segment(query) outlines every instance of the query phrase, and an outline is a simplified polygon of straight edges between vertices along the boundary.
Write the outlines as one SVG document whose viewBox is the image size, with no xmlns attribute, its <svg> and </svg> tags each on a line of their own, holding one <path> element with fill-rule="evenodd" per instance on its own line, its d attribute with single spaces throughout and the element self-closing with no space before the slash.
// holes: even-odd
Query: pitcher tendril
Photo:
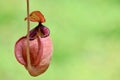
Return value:
<svg viewBox="0 0 120 80">
<path fill-rule="evenodd" d="M 26 51 L 27 55 L 27 64 L 28 68 L 32 69 L 31 68 L 31 64 L 30 57 L 29 44 L 29 39 L 30 31 L 29 33 L 30 29 L 30 25 L 29 14 L 29 0 L 27 0 L 27 18 L 28 16 L 27 23 L 27 48 L 26 46 L 27 50 L 27 53 Z"/>
</svg>

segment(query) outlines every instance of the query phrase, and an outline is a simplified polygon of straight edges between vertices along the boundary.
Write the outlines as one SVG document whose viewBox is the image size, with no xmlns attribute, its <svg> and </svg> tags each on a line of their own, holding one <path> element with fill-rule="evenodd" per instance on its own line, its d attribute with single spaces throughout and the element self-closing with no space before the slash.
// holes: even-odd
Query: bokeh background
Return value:
<svg viewBox="0 0 120 80">
<path fill-rule="evenodd" d="M 19 64 L 16 60 L 14 54 L 14 47 L 15 43 L 21 36 L 26 35 L 26 21 L 25 23 L 24 19 L 26 16 L 26 0 L 0 0 L 0 80 L 120 80 L 120 1 L 118 0 L 30 0 L 30 11 L 39 10 L 43 13 L 46 18 L 46 23 L 43 24 L 47 26 L 50 28 L 51 32 L 51 36 L 53 41 L 54 47 L 54 51 L 50 67 L 49 68 L 45 73 L 37 77 L 31 77 L 22 65 Z M 31 28 L 38 24 L 36 23 L 31 23 Z"/>
</svg>

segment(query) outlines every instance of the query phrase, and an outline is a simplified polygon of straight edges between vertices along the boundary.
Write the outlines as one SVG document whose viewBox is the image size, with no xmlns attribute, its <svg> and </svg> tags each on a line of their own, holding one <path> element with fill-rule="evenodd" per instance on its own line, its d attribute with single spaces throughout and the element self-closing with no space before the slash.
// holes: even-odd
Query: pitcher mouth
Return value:
<svg viewBox="0 0 120 80">
<path fill-rule="evenodd" d="M 36 39 L 38 35 L 39 36 L 42 38 L 48 37 L 50 35 L 50 31 L 48 27 L 45 26 L 40 23 L 39 22 L 38 26 L 37 26 L 30 31 L 29 39 L 32 40 Z"/>
</svg>

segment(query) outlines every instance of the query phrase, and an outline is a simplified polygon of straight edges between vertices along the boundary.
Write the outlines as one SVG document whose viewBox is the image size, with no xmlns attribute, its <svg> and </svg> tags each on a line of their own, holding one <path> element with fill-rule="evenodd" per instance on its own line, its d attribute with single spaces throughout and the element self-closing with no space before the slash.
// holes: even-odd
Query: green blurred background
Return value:
<svg viewBox="0 0 120 80">
<path fill-rule="evenodd" d="M 120 80 L 120 25 L 120 1 L 118 0 L 30 0 L 30 7 L 31 5 L 30 11 L 39 10 L 43 13 L 46 18 L 46 23 L 43 24 L 47 26 L 50 28 L 51 32 L 51 36 L 53 41 L 54 47 L 54 51 L 50 67 L 49 68 L 45 73 L 37 77 L 31 77 L 22 65 L 19 64 L 16 60 L 14 54 L 14 47 L 15 43 L 21 36 L 26 35 L 26 22 L 24 21 L 24 17 L 26 17 L 26 0 L 0 0 L 0 80 Z M 31 23 L 31 28 L 38 24 L 36 23 Z"/>
</svg>

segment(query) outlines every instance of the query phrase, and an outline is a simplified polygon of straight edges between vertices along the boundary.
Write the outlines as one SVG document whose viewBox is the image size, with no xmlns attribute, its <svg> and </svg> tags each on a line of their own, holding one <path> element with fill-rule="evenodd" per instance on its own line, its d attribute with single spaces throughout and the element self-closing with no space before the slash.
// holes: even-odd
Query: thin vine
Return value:
<svg viewBox="0 0 120 80">
<path fill-rule="evenodd" d="M 29 0 L 27 0 L 27 18 L 28 16 L 27 23 L 27 66 L 30 70 L 31 68 L 31 64 L 30 55 L 29 44 L 30 46 L 29 42 L 29 38 L 30 30 L 30 26 L 29 13 Z"/>
</svg>

